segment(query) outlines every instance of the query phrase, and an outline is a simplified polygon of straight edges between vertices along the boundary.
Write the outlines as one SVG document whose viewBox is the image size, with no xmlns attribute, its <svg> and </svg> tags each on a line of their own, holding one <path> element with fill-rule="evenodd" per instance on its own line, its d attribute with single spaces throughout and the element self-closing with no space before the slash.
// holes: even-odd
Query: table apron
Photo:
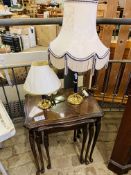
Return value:
<svg viewBox="0 0 131 175">
<path fill-rule="evenodd" d="M 54 131 L 58 132 L 61 131 L 72 130 L 78 128 L 78 127 L 81 128 L 85 125 L 89 124 L 90 123 L 94 123 L 100 120 L 100 118 L 96 118 L 92 119 L 82 120 L 70 123 L 70 122 L 60 124 L 45 126 L 37 128 L 37 131 L 41 132 L 42 131 L 48 131 L 50 130 L 52 132 L 56 132 Z M 57 131 L 55 130 L 59 130 Z"/>
</svg>

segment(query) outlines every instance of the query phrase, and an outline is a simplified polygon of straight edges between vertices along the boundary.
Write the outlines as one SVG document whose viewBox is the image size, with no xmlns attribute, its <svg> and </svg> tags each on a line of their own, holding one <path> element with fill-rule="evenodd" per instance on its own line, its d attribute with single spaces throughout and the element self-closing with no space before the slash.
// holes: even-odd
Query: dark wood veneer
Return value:
<svg viewBox="0 0 131 175">
<path fill-rule="evenodd" d="M 49 151 L 49 141 L 48 137 L 49 133 L 59 132 L 69 130 L 75 130 L 74 135 L 74 140 L 75 142 L 77 137 L 76 132 L 76 130 L 82 130 L 83 138 L 82 142 L 82 146 L 80 156 L 80 162 L 88 164 L 89 162 L 93 162 L 93 160 L 92 156 L 96 143 L 99 133 L 101 126 L 101 117 L 103 116 L 103 112 L 94 98 L 91 96 L 84 98 L 83 102 L 79 105 L 72 105 L 67 102 L 67 98 L 69 94 L 73 93 L 73 91 L 65 90 L 64 90 L 58 94 L 59 99 L 62 99 L 63 101 L 57 104 L 48 110 L 44 111 L 36 115 L 40 116 L 44 112 L 45 118 L 46 116 L 45 120 L 39 122 L 35 122 L 34 119 L 29 117 L 29 114 L 33 107 L 37 105 L 40 99 L 40 96 L 31 96 L 27 95 L 26 97 L 25 104 L 25 108 L 26 118 L 25 125 L 29 130 L 29 138 L 32 151 L 33 155 L 34 155 L 35 163 L 37 170 L 36 175 L 40 175 L 40 173 L 45 171 L 43 158 L 42 156 L 41 143 L 43 143 L 44 144 L 48 160 L 48 162 L 47 169 L 51 168 L 51 161 Z M 88 130 L 89 132 L 89 139 L 86 145 L 86 139 L 87 141 Z M 85 145 L 86 147 L 86 153 L 84 156 L 84 151 Z"/>
<path fill-rule="evenodd" d="M 118 133 L 116 140 L 111 157 L 110 161 L 109 162 L 108 168 L 116 173 L 121 174 L 127 173 L 131 168 L 131 83 L 130 81 L 129 92 L 129 96 L 125 111 L 123 115 L 123 116 Z"/>
</svg>

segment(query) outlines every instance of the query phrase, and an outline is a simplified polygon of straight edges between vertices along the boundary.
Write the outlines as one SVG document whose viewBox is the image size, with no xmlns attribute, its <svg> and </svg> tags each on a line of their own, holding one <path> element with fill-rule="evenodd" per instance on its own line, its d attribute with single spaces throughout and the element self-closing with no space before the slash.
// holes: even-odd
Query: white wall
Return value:
<svg viewBox="0 0 131 175">
<path fill-rule="evenodd" d="M 31 61 L 42 60 L 47 60 L 48 56 L 47 58 L 47 51 L 33 51 L 31 52 L 26 52 L 12 53 L 0 54 L 0 67 L 1 67 L 3 63 L 3 66 L 7 65 L 5 66 L 16 66 L 24 64 L 30 64 L 33 62 Z"/>
</svg>

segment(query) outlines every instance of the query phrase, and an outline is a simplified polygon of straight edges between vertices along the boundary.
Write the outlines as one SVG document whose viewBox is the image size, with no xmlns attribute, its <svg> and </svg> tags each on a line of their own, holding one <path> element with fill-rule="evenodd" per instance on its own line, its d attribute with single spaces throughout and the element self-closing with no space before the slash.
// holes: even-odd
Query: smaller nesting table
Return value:
<svg viewBox="0 0 131 175">
<path fill-rule="evenodd" d="M 33 107 L 37 105 L 41 97 L 39 96 L 34 96 L 26 95 L 25 102 L 25 111 L 26 115 L 25 126 L 29 131 L 29 136 L 30 144 L 34 157 L 37 170 L 36 174 L 39 175 L 39 174 L 44 172 L 45 170 L 44 165 L 44 161 L 42 155 L 41 144 L 43 143 L 44 144 L 48 160 L 48 163 L 47 168 L 50 169 L 51 167 L 51 163 L 49 151 L 49 142 L 48 135 L 51 133 L 60 132 L 70 130 L 74 130 L 74 141 L 76 141 L 76 131 L 80 129 L 82 130 L 83 137 L 81 150 L 80 157 L 80 162 L 88 164 L 89 162 L 93 162 L 92 156 L 93 152 L 99 133 L 101 125 L 101 117 L 103 116 L 103 112 L 94 98 L 94 97 L 91 96 L 84 98 L 83 102 L 79 105 L 72 105 L 67 102 L 67 98 L 69 94 L 73 93 L 73 91 L 71 90 L 61 90 L 60 93 L 55 96 L 56 105 L 51 108 L 36 115 L 37 116 L 41 116 L 44 112 L 45 120 L 40 121 L 36 122 L 33 118 L 29 118 L 29 114 Z M 89 132 L 89 136 L 88 140 L 87 145 L 86 144 L 88 134 Z M 84 156 L 84 151 L 85 145 L 86 147 L 86 152 Z"/>
</svg>

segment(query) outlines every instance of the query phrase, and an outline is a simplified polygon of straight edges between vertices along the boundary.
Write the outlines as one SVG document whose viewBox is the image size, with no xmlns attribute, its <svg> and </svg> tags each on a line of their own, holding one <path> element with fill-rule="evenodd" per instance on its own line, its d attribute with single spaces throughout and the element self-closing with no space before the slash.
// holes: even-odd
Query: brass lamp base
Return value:
<svg viewBox="0 0 131 175">
<path fill-rule="evenodd" d="M 74 105 L 78 105 L 82 103 L 83 99 L 84 98 L 77 93 L 73 93 L 75 94 L 70 95 L 67 99 L 68 102 Z"/>
<path fill-rule="evenodd" d="M 44 110 L 50 108 L 51 106 L 51 101 L 46 99 L 41 100 L 38 104 L 38 107 Z"/>
</svg>

